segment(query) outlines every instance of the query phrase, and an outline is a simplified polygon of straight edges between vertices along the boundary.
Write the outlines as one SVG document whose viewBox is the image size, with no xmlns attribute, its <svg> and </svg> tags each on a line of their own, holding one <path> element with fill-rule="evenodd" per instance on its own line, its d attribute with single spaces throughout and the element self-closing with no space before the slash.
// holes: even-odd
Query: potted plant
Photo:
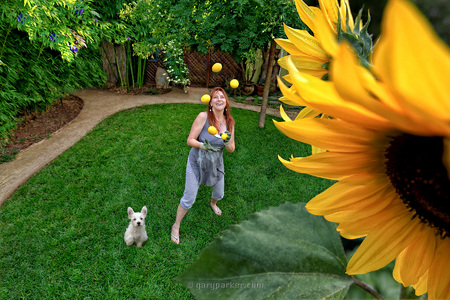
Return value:
<svg viewBox="0 0 450 300">
<path fill-rule="evenodd" d="M 253 81 L 254 76 L 256 72 L 256 61 L 258 58 L 256 53 L 258 52 L 254 49 L 252 49 L 242 54 L 242 59 L 240 63 L 240 64 L 244 78 L 243 86 L 242 89 L 242 93 L 246 95 L 249 95 L 253 93 L 255 88 L 255 85 Z"/>
</svg>

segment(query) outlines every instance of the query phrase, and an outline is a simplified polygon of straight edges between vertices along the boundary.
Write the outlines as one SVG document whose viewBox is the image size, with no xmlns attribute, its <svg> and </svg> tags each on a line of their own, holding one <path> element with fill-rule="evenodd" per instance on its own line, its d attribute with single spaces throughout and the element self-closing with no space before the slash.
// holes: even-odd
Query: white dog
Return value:
<svg viewBox="0 0 450 300">
<path fill-rule="evenodd" d="M 135 213 L 131 207 L 128 207 L 128 217 L 131 221 L 125 233 L 124 238 L 125 242 L 129 247 L 135 243 L 138 248 L 141 248 L 143 244 L 148 238 L 145 228 L 145 220 L 147 213 L 147 209 L 145 205 L 140 212 Z"/>
</svg>

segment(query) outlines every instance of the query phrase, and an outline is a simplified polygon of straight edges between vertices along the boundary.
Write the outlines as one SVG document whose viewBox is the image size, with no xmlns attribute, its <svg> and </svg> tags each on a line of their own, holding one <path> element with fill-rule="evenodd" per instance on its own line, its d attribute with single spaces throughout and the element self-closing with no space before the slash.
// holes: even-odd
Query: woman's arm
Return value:
<svg viewBox="0 0 450 300">
<path fill-rule="evenodd" d="M 194 121 L 191 128 L 189 135 L 187 139 L 187 145 L 191 147 L 197 148 L 201 148 L 200 147 L 203 143 L 199 142 L 197 139 L 201 132 L 206 121 L 207 117 L 207 113 L 205 112 L 200 112 Z"/>
<path fill-rule="evenodd" d="M 233 131 L 229 134 L 231 134 L 230 142 L 226 146 L 226 150 L 230 153 L 234 152 L 235 148 L 235 133 L 234 135 L 235 131 L 233 127 Z"/>
</svg>

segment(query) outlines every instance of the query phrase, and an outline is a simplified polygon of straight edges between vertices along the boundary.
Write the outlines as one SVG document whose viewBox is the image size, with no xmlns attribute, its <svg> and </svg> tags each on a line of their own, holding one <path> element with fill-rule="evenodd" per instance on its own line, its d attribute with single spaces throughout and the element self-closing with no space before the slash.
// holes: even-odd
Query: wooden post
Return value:
<svg viewBox="0 0 450 300">
<path fill-rule="evenodd" d="M 275 54 L 276 46 L 275 42 L 271 42 L 269 53 L 269 59 L 267 72 L 264 89 L 262 102 L 260 114 L 259 125 L 260 128 L 264 128 L 265 124 L 266 109 L 267 107 L 269 91 L 270 90 L 271 78 L 273 67 L 274 58 Z"/>
</svg>

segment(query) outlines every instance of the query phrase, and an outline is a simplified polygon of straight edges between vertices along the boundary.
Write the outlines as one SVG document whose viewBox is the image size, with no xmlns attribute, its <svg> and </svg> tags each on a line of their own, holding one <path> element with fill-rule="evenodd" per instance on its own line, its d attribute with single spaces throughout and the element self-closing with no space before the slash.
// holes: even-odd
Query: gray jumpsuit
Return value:
<svg viewBox="0 0 450 300">
<path fill-rule="evenodd" d="M 207 139 L 212 146 L 220 148 L 220 151 L 216 152 L 195 148 L 191 148 L 188 158 L 186 170 L 186 181 L 184 194 L 180 201 L 180 205 L 184 208 L 187 209 L 191 208 L 195 201 L 199 186 L 202 184 L 213 187 L 212 198 L 216 200 L 221 200 L 224 195 L 224 173 L 223 154 L 224 142 L 218 134 L 214 136 L 208 133 L 209 120 L 207 119 L 197 140 L 202 143 Z"/>
</svg>

